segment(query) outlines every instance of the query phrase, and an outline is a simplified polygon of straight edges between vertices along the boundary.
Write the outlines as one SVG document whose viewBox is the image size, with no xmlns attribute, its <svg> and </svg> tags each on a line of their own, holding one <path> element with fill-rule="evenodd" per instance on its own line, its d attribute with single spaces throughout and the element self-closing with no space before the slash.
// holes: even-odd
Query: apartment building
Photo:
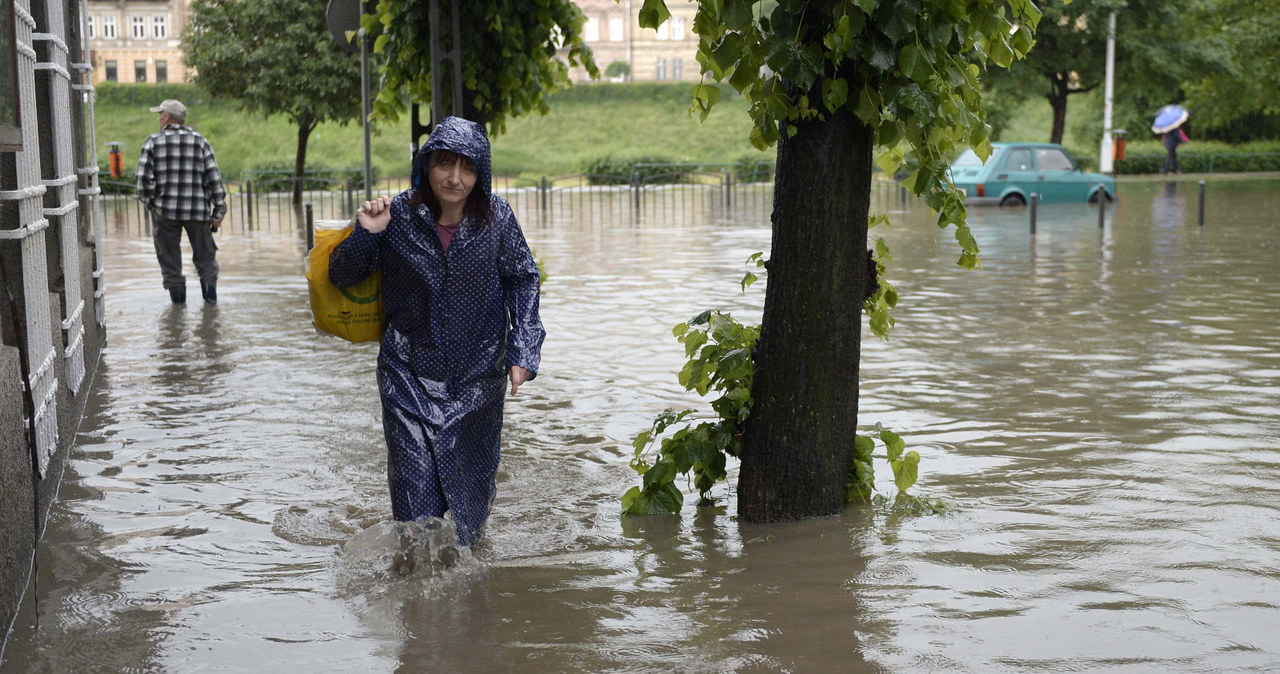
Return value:
<svg viewBox="0 0 1280 674">
<path fill-rule="evenodd" d="M 180 36 L 186 22 L 189 0 L 87 0 L 87 30 L 94 73 L 94 84 L 106 81 L 125 83 L 149 83 L 182 82 L 188 78 L 184 64 Z"/>
<path fill-rule="evenodd" d="M 95 84 L 104 81 L 127 83 L 182 82 L 188 80 L 180 38 L 187 19 L 189 0 L 88 0 L 87 27 Z M 574 0 L 586 17 L 584 39 L 592 50 L 603 77 L 610 64 L 617 62 L 627 64 L 627 75 L 612 78 L 619 81 L 697 81 L 701 74 L 696 59 L 697 36 L 691 31 L 697 6 L 693 0 L 667 0 L 672 17 L 656 30 L 639 27 L 638 15 L 642 0 Z M 585 69 L 578 67 L 571 70 L 574 81 L 588 80 Z"/>
<path fill-rule="evenodd" d="M 698 5 L 692 0 L 666 0 L 672 17 L 657 29 L 640 28 L 637 15 L 643 0 L 574 0 L 586 17 L 583 38 L 592 51 L 603 78 L 610 65 L 615 62 L 627 63 L 629 75 L 612 79 L 631 81 L 677 80 L 696 81 L 700 78 L 700 69 L 696 57 L 698 38 L 691 30 Z M 578 67 L 573 69 L 572 76 L 575 81 L 588 80 L 585 69 Z"/>
</svg>

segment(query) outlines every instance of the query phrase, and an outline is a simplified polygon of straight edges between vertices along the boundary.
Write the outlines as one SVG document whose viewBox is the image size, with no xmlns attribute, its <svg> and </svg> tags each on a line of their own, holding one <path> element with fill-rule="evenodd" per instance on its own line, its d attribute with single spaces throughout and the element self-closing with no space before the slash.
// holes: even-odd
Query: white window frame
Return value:
<svg viewBox="0 0 1280 674">
<path fill-rule="evenodd" d="M 671 80 L 681 80 L 683 76 L 683 59 L 678 57 L 670 59 Z"/>
<path fill-rule="evenodd" d="M 113 15 L 107 15 L 102 17 L 102 39 L 118 39 L 118 32 L 117 17 Z"/>
<path fill-rule="evenodd" d="M 600 40 L 600 23 L 597 17 L 588 17 L 584 25 L 584 36 L 583 38 L 585 42 L 596 42 Z"/>
<path fill-rule="evenodd" d="M 685 40 L 685 18 L 681 17 L 673 17 L 668 21 L 671 25 L 670 32 L 670 40 Z"/>
<path fill-rule="evenodd" d="M 146 16 L 140 15 L 132 15 L 130 18 L 130 38 L 136 40 L 142 40 L 147 38 L 147 25 Z"/>
<path fill-rule="evenodd" d="M 97 15 L 89 15 L 86 22 L 87 28 L 87 38 L 92 39 L 97 37 Z"/>
<path fill-rule="evenodd" d="M 657 58 L 655 64 L 655 80 L 663 80 L 667 79 L 667 63 L 665 58 Z"/>
<path fill-rule="evenodd" d="M 670 39 L 670 27 L 671 21 L 669 20 L 659 25 L 656 30 L 656 38 L 654 39 L 665 41 Z"/>
<path fill-rule="evenodd" d="M 611 17 L 609 20 L 609 29 L 608 40 L 612 42 L 621 42 L 624 38 L 624 21 L 622 17 Z"/>
<path fill-rule="evenodd" d="M 152 39 L 167 39 L 169 35 L 168 26 L 168 14 L 161 14 L 152 16 Z"/>
</svg>

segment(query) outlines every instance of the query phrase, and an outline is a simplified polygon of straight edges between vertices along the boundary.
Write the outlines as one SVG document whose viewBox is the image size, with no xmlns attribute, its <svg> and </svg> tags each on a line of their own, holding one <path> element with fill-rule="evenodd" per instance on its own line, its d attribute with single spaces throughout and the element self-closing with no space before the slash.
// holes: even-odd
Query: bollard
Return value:
<svg viewBox="0 0 1280 674">
<path fill-rule="evenodd" d="M 1199 227 L 1203 228 L 1205 220 L 1205 190 L 1206 184 L 1204 180 L 1199 180 L 1199 194 L 1198 219 Z"/>
<path fill-rule="evenodd" d="M 543 174 L 541 181 L 539 190 L 541 202 L 541 209 L 545 212 L 548 208 L 548 199 L 549 187 L 547 177 Z"/>
<path fill-rule="evenodd" d="M 313 207 L 311 202 L 305 202 L 305 209 L 306 234 L 307 246 L 309 252 L 315 246 L 315 233 L 313 213 Z"/>
<path fill-rule="evenodd" d="M 1037 217 L 1038 193 L 1030 193 L 1030 210 L 1029 214 L 1030 220 L 1030 235 L 1035 237 L 1037 230 Z"/>
<path fill-rule="evenodd" d="M 1097 200 L 1099 209 L 1098 212 L 1098 221 L 1100 229 L 1105 227 L 1105 217 L 1107 197 L 1103 186 L 1100 182 L 1098 185 Z"/>
</svg>

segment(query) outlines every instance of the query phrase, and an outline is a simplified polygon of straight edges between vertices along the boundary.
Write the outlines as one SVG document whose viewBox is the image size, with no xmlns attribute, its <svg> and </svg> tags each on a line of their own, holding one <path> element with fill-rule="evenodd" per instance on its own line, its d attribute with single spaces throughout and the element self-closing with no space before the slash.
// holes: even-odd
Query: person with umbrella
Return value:
<svg viewBox="0 0 1280 674">
<path fill-rule="evenodd" d="M 1175 174 L 1180 173 L 1177 154 L 1178 147 L 1189 140 L 1181 127 L 1189 117 L 1189 113 L 1179 105 L 1174 104 L 1162 107 L 1157 113 L 1152 128 L 1153 133 L 1162 134 L 1167 154 L 1162 167 L 1162 174 Z"/>
</svg>

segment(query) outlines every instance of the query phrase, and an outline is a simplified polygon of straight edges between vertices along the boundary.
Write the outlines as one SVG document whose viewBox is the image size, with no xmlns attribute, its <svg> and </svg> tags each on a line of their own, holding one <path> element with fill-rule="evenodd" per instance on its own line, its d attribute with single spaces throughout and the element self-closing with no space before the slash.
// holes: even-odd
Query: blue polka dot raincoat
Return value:
<svg viewBox="0 0 1280 674">
<path fill-rule="evenodd" d="M 357 225 L 352 235 L 337 247 L 330 258 L 330 279 L 341 288 L 358 283 L 375 270 L 382 270 L 384 321 L 377 371 L 388 454 L 388 473 L 393 514 L 396 520 L 412 520 L 451 512 L 463 544 L 471 543 L 487 519 L 494 497 L 507 369 L 517 364 L 536 376 L 545 332 L 539 316 L 539 273 L 510 204 L 492 192 L 489 141 L 482 126 L 453 116 L 439 123 L 415 159 L 411 189 L 392 198 L 388 228 L 375 235 Z M 442 148 L 471 158 L 477 169 L 476 188 L 488 198 L 489 213 L 482 223 L 465 216 L 445 253 L 428 206 L 412 203 L 415 190 L 431 189 L 425 177 L 431 152 Z"/>
</svg>

